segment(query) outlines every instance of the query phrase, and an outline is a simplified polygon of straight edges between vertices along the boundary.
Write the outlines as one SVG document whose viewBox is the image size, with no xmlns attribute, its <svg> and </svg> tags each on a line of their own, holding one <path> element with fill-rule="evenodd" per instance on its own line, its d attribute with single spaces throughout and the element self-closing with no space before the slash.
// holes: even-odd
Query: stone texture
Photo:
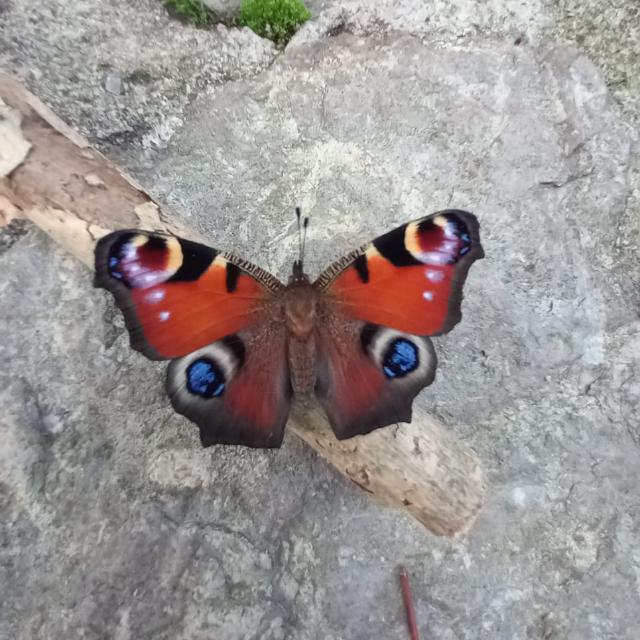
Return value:
<svg viewBox="0 0 640 640">
<path fill-rule="evenodd" d="M 210 31 L 192 28 L 173 19 L 159 0 L 113 0 L 109 2 L 52 0 L 36 3 L 26 0 L 12 0 L 0 23 L 0 65 L 18 76 L 65 120 L 90 137 L 93 142 L 117 155 L 119 149 L 133 145 L 151 149 L 162 146 L 176 129 L 183 124 L 182 113 L 194 95 L 228 80 L 256 72 L 270 64 L 276 53 L 275 46 L 246 29 L 228 29 L 221 25 Z M 108 81 L 120 77 L 119 91 L 112 91 Z"/>
<path fill-rule="evenodd" d="M 430 15 L 408 1 L 380 3 L 365 16 L 353 2 L 309 3 L 319 18 L 304 27 L 269 69 L 247 63 L 245 78 L 212 81 L 183 101 L 173 101 L 165 118 L 179 117 L 183 124 L 162 146 L 144 147 L 140 137 L 123 141 L 111 151 L 219 248 L 232 249 L 285 277 L 296 243 L 292 206 L 299 203 L 311 216 L 308 262 L 314 272 L 343 252 L 406 218 L 449 205 L 469 208 L 480 216 L 487 257 L 470 272 L 462 324 L 436 344 L 441 364 L 437 381 L 419 399 L 483 456 L 492 479 L 491 499 L 473 530 L 461 541 L 434 539 L 402 515 L 375 505 L 290 437 L 279 452 L 198 448 L 195 430 L 169 410 L 162 388 L 162 367 L 130 352 L 122 321 L 102 292 L 91 289 L 91 276 L 36 231 L 15 224 L 0 246 L 0 393 L 2 397 L 0 456 L 0 637 L 352 640 L 407 637 L 395 570 L 400 561 L 410 568 L 422 635 L 433 639 L 564 640 L 636 639 L 640 634 L 640 432 L 636 413 L 640 402 L 638 157 L 633 122 L 638 122 L 633 86 L 608 88 L 620 67 L 632 77 L 639 63 L 598 47 L 614 40 L 554 7 L 516 3 L 445 3 Z M 84 117 L 47 72 L 36 87 L 98 142 L 108 117 L 100 108 Z M 50 0 L 18 17 L 8 9 L 12 43 L 29 38 L 28 18 L 59 5 Z M 604 76 L 584 53 L 561 42 L 583 30 L 590 57 L 609 60 Z M 8 63 L 24 71 L 40 54 L 27 49 L 14 52 Z M 620 24 L 621 41 L 633 33 L 633 25 Z M 84 2 L 77 5 L 107 12 L 106 4 Z M 57 13 L 58 30 L 69 18 Z M 619 4 L 632 15 L 632 2 Z"/>
<path fill-rule="evenodd" d="M 316 19 L 304 27 L 301 33 L 305 37 L 346 30 L 361 35 L 397 30 L 437 43 L 458 44 L 480 40 L 510 41 L 518 37 L 535 41 L 553 19 L 552 4 L 549 0 L 513 0 L 482 2 L 463 0 L 437 0 L 433 2 L 417 2 L 413 0 L 378 0 L 374 3 L 367 0 L 307 0 L 306 4 Z"/>
<path fill-rule="evenodd" d="M 203 0 L 203 4 L 213 11 L 218 16 L 225 19 L 232 18 L 236 15 L 239 10 L 243 0 Z"/>
</svg>

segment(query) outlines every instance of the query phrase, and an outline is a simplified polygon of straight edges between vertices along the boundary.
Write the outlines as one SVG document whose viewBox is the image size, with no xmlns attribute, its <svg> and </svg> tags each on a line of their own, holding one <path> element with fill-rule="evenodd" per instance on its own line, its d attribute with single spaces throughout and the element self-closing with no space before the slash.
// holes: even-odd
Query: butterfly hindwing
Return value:
<svg viewBox="0 0 640 640">
<path fill-rule="evenodd" d="M 436 357 L 430 338 L 411 335 L 391 329 L 346 318 L 338 312 L 327 311 L 320 328 L 321 348 L 315 392 L 326 411 L 335 434 L 340 439 L 367 433 L 376 428 L 399 422 L 410 422 L 412 401 L 419 391 L 433 381 L 436 367 Z"/>
<path fill-rule="evenodd" d="M 479 226 L 475 216 L 465 211 L 447 210 L 405 224 L 379 237 L 366 247 L 335 263 L 320 275 L 315 285 L 326 293 L 346 315 L 367 322 L 394 328 L 415 335 L 436 335 L 448 332 L 461 318 L 462 288 L 469 268 L 475 260 L 484 257 L 479 238 Z"/>
<path fill-rule="evenodd" d="M 111 291 L 124 314 L 133 347 L 153 359 L 167 359 L 182 356 L 259 322 L 272 297 L 282 286 L 275 278 L 258 268 L 201 244 L 168 235 L 133 230 L 110 233 L 98 242 L 95 253 L 96 285 Z"/>
<path fill-rule="evenodd" d="M 167 373 L 167 390 L 174 409 L 199 425 L 202 446 L 217 444 L 239 444 L 252 447 L 280 447 L 283 438 L 284 428 L 288 416 L 292 394 L 285 354 L 285 328 L 275 317 L 254 328 L 226 338 L 170 363 Z"/>
</svg>

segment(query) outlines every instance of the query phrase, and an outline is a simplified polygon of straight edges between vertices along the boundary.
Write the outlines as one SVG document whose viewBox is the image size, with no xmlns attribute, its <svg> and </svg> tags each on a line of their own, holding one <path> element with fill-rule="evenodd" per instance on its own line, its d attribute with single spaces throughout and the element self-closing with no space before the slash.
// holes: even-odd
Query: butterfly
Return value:
<svg viewBox="0 0 640 640">
<path fill-rule="evenodd" d="M 315 392 L 338 439 L 344 439 L 398 422 L 410 422 L 413 398 L 435 379 L 436 355 L 429 337 L 448 332 L 461 318 L 462 287 L 471 264 L 483 256 L 477 219 L 470 212 L 446 210 L 403 224 L 333 263 L 312 282 L 303 268 L 304 242 L 286 285 L 262 269 L 236 256 L 175 236 L 139 230 L 119 230 L 99 239 L 95 251 L 96 286 L 110 291 L 124 315 L 133 348 L 154 360 L 169 360 L 166 388 L 174 409 L 198 425 L 203 447 L 221 443 L 260 447 L 280 447 L 293 394 Z"/>
</svg>

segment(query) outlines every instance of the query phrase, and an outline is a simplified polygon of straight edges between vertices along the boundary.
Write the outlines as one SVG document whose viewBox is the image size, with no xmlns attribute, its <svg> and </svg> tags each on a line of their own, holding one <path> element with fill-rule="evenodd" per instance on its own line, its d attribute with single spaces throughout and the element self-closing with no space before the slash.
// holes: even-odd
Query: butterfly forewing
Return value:
<svg viewBox="0 0 640 640">
<path fill-rule="evenodd" d="M 119 231 L 107 235 L 98 242 L 95 254 L 96 286 L 110 290 L 124 314 L 133 347 L 153 359 L 168 359 L 183 356 L 224 337 L 259 323 L 275 294 L 283 285 L 264 271 L 204 245 L 172 236 L 140 231 Z"/>
<path fill-rule="evenodd" d="M 389 327 L 415 335 L 436 335 L 448 332 L 461 318 L 462 288 L 469 268 L 475 260 L 484 256 L 479 239 L 479 226 L 475 217 L 466 211 L 446 210 L 405 224 L 375 239 L 370 245 L 355 253 L 347 264 L 340 260 L 320 275 L 315 285 L 327 293 L 348 317 Z"/>
</svg>

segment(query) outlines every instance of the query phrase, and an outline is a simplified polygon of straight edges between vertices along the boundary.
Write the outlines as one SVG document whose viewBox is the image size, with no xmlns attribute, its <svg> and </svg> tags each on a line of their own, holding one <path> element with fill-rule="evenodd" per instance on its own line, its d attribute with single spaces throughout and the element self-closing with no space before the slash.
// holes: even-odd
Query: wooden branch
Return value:
<svg viewBox="0 0 640 640">
<path fill-rule="evenodd" d="M 29 219 L 89 267 L 93 267 L 93 249 L 96 240 L 110 230 L 120 228 L 140 228 L 159 230 L 202 241 L 176 222 L 166 209 L 162 210 L 138 184 L 97 151 L 16 81 L 0 73 L 0 222 L 20 216 Z M 304 398 L 295 402 L 288 428 L 346 476 L 374 497 L 389 505 L 405 509 L 434 534 L 451 536 L 468 529 L 483 503 L 485 486 L 484 474 L 477 458 L 432 417 L 417 411 L 412 424 L 386 428 L 345 441 L 337 441 L 328 427 L 324 414 L 311 399 Z"/>
</svg>

